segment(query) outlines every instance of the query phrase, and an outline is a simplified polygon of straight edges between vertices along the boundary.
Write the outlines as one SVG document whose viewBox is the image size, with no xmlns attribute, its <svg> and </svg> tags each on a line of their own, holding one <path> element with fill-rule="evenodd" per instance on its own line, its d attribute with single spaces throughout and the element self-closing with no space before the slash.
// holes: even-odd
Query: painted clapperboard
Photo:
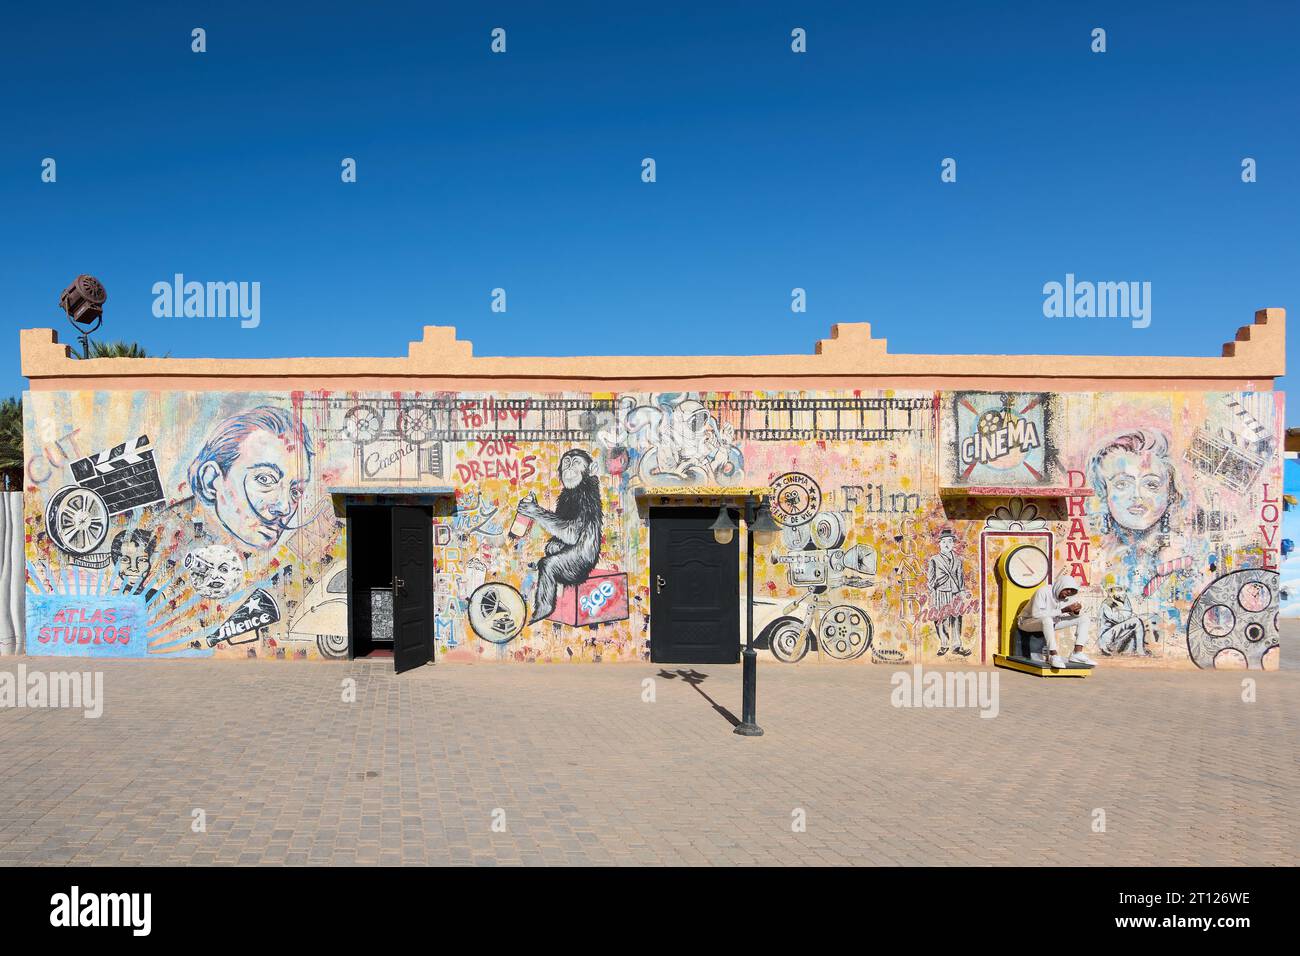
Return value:
<svg viewBox="0 0 1300 956">
<path fill-rule="evenodd" d="M 1184 458 L 1200 472 L 1217 480 L 1234 491 L 1244 493 L 1252 486 L 1267 463 L 1267 457 L 1273 449 L 1272 435 L 1238 399 L 1230 398 L 1225 402 L 1234 420 L 1234 428 L 1219 427 L 1213 432 L 1204 427 L 1198 429 Z"/>
<path fill-rule="evenodd" d="M 78 486 L 95 491 L 102 499 L 110 516 L 129 511 L 135 508 L 160 502 L 165 499 L 150 439 L 142 434 L 133 439 L 95 454 L 72 462 L 70 467 Z"/>
</svg>

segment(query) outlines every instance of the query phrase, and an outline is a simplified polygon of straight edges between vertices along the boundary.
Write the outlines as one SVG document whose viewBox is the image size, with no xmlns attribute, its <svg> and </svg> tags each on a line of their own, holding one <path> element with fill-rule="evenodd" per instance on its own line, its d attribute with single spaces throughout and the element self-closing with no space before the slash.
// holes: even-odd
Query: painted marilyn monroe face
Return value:
<svg viewBox="0 0 1300 956">
<path fill-rule="evenodd" d="M 1133 452 L 1117 448 L 1106 455 L 1099 468 L 1105 483 L 1107 507 L 1113 521 L 1129 531 L 1144 532 L 1158 523 L 1169 508 L 1171 484 L 1169 462 L 1162 456 L 1150 451 Z"/>
</svg>

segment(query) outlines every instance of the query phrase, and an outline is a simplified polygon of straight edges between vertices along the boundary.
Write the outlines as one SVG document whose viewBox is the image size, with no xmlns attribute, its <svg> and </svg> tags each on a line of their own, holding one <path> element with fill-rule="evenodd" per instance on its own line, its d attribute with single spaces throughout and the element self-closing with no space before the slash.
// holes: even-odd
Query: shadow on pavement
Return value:
<svg viewBox="0 0 1300 956">
<path fill-rule="evenodd" d="M 722 716 L 734 727 L 739 725 L 740 721 L 733 713 L 713 700 L 700 686 L 708 676 L 693 669 L 689 670 L 680 669 L 675 672 L 671 672 L 665 669 L 661 669 L 658 676 L 670 680 L 680 677 L 685 683 L 689 684 Z"/>
</svg>

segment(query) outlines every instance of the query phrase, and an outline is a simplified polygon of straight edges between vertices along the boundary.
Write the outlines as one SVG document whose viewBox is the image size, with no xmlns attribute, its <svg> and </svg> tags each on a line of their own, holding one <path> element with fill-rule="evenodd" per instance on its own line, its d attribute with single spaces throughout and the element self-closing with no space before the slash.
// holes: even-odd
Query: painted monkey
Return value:
<svg viewBox="0 0 1300 956">
<path fill-rule="evenodd" d="M 541 507 L 531 494 L 519 504 L 519 513 L 535 520 L 551 537 L 545 547 L 545 554 L 538 566 L 539 574 L 533 597 L 532 623 L 548 617 L 554 609 L 559 585 L 577 585 L 586 579 L 598 561 L 602 535 L 601 493 L 595 462 L 586 452 L 572 448 L 561 457 L 559 469 L 563 487 L 553 512 Z"/>
</svg>

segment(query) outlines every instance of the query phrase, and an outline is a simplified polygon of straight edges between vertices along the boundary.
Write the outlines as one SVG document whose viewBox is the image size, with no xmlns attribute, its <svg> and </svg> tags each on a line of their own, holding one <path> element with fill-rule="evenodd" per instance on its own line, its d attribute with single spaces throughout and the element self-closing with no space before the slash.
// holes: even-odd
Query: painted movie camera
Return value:
<svg viewBox="0 0 1300 956">
<path fill-rule="evenodd" d="M 837 660 L 851 660 L 863 655 L 872 644 L 873 627 L 870 617 L 864 609 L 852 604 L 832 604 L 826 593 L 829 589 L 839 587 L 869 587 L 873 585 L 877 564 L 876 552 L 863 544 L 844 549 L 848 528 L 848 518 L 843 512 L 820 511 L 808 524 L 784 527 L 782 534 L 786 552 L 772 556 L 773 563 L 785 566 L 788 584 L 806 589 L 806 593 L 784 607 L 780 615 L 764 626 L 758 642 L 768 647 L 776 659 L 788 663 L 798 662 L 811 650 Z M 802 604 L 802 615 L 795 614 Z"/>
<path fill-rule="evenodd" d="M 789 585 L 802 587 L 867 586 L 876 575 L 877 559 L 875 551 L 864 545 L 857 545 L 846 549 L 842 547 L 847 537 L 847 521 L 843 512 L 820 512 L 809 524 L 783 528 L 783 542 L 789 550 L 772 558 L 773 563 L 785 566 Z"/>
</svg>

